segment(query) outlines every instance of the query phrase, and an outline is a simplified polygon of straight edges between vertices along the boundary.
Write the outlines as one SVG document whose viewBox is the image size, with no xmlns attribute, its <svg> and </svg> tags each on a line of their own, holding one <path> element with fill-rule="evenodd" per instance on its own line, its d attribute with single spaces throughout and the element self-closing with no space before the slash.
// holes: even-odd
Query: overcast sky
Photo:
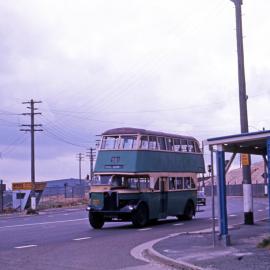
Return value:
<svg viewBox="0 0 270 270">
<path fill-rule="evenodd" d="M 21 124 L 29 124 L 30 118 L 19 114 L 29 111 L 22 102 L 32 99 L 43 102 L 36 105 L 42 114 L 36 117 L 36 123 L 43 125 L 44 132 L 36 132 L 36 181 L 45 180 L 78 177 L 78 162 L 75 155 L 80 152 L 85 153 L 87 148 L 95 146 L 96 135 L 110 128 L 129 126 L 193 136 L 200 140 L 213 137 L 238 133 L 240 129 L 237 70 L 237 60 L 234 4 L 229 0 L 205 0 L 201 1 L 167 0 L 132 0 L 23 0 L 0 0 L 0 153 L 0 178 L 7 183 L 30 180 L 30 133 L 19 132 Z M 264 128 L 270 129 L 269 105 L 270 99 L 270 20 L 269 16 L 270 0 L 243 0 L 243 29 L 250 132 Z M 85 177 L 89 170 L 89 160 L 84 159 L 82 175 Z"/>
</svg>

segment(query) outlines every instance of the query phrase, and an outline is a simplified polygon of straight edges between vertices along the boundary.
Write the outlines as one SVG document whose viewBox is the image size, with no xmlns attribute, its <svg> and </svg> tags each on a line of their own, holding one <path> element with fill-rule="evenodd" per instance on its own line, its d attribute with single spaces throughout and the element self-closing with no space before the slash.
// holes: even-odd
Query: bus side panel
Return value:
<svg viewBox="0 0 270 270">
<path fill-rule="evenodd" d="M 148 172 L 179 172 L 204 173 L 204 160 L 201 154 L 188 153 L 174 152 L 156 151 L 142 150 L 137 151 L 131 150 L 118 151 L 114 150 L 103 150 L 99 151 L 95 167 L 95 173 L 103 173 L 120 172 L 124 173 L 127 172 L 131 173 Z"/>
<path fill-rule="evenodd" d="M 182 191 L 170 191 L 172 192 L 168 192 L 168 216 L 173 216 L 180 215 L 183 213 L 185 205 L 187 199 L 186 192 Z"/>
<path fill-rule="evenodd" d="M 193 201 L 194 205 L 195 208 L 196 206 L 196 190 L 186 190 L 182 191 L 176 191 L 168 192 L 168 216 L 173 216 L 182 215 L 184 212 L 187 201 L 190 199 Z"/>
<path fill-rule="evenodd" d="M 148 206 L 149 210 L 149 219 L 155 219 L 159 218 L 160 207 L 161 195 L 159 192 L 147 192 L 149 193 L 144 193 L 142 197 L 142 200 L 146 202 Z"/>
</svg>

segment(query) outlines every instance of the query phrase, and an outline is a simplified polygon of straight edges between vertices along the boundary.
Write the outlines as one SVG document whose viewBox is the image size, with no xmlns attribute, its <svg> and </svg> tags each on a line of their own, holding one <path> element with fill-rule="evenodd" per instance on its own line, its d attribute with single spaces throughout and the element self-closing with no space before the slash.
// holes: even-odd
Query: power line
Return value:
<svg viewBox="0 0 270 270">
<path fill-rule="evenodd" d="M 56 132 L 56 135 L 59 134 L 59 137 L 63 137 L 64 138 L 68 141 L 72 140 L 76 140 L 73 138 L 79 138 L 80 140 L 80 142 L 89 144 L 89 141 L 82 141 L 81 137 L 79 132 L 73 132 L 74 128 L 72 130 L 68 130 L 67 127 L 70 124 L 66 125 L 61 125 L 61 123 L 58 124 L 58 123 L 53 122 L 50 120 L 46 118 L 44 118 L 47 129 L 55 134 Z M 62 122 L 63 124 L 63 120 L 62 118 Z M 50 125 L 51 127 L 47 126 Z"/>
<path fill-rule="evenodd" d="M 46 133 L 47 133 L 52 136 L 49 136 L 57 140 L 65 143 L 68 144 L 78 147 L 83 148 L 85 148 L 85 146 L 82 146 L 84 145 L 74 143 L 63 138 L 51 131 L 47 128 L 44 127 L 45 134 Z"/>
</svg>

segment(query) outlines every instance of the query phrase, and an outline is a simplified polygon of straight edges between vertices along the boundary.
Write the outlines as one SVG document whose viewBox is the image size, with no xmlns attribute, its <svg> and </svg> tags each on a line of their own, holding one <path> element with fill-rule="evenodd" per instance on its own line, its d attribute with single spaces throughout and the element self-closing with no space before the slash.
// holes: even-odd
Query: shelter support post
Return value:
<svg viewBox="0 0 270 270">
<path fill-rule="evenodd" d="M 212 188 L 211 186 L 212 203 L 212 235 L 213 247 L 217 246 L 216 245 L 216 235 L 215 228 L 216 224 L 215 219 L 215 193 L 214 176 L 213 152 L 213 147 L 211 146 L 210 145 L 209 149 L 211 152 L 211 182 Z"/>
<path fill-rule="evenodd" d="M 247 158 L 247 163 L 249 164 L 243 164 L 243 160 L 242 158 L 242 163 L 243 183 L 243 198 L 244 216 L 244 224 L 248 225 L 252 225 L 254 224 L 253 207 L 253 203 L 252 184 L 251 179 L 250 160 L 250 155 L 244 154 Z"/>
<path fill-rule="evenodd" d="M 225 246 L 229 246 L 230 244 L 230 238 L 228 232 L 227 210 L 226 201 L 226 191 L 225 170 L 225 154 L 222 145 L 218 145 L 217 148 L 216 156 L 217 168 L 218 191 L 219 207 L 219 222 L 220 236 Z"/>
<path fill-rule="evenodd" d="M 269 220 L 270 218 L 270 137 L 268 138 L 267 139 L 267 163 L 268 171 L 267 169 L 268 173 L 268 192 L 269 208 Z"/>
</svg>

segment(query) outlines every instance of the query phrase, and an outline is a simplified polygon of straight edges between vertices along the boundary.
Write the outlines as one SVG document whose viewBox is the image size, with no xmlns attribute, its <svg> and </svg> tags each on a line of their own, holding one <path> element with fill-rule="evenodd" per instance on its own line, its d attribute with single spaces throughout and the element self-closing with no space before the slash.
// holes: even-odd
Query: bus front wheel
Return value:
<svg viewBox="0 0 270 270">
<path fill-rule="evenodd" d="M 101 213 L 97 213 L 89 212 L 89 222 L 91 226 L 95 229 L 101 229 L 103 227 L 104 223 L 104 218 L 102 214 Z"/>
<path fill-rule="evenodd" d="M 145 203 L 141 203 L 135 211 L 133 212 L 132 217 L 132 222 L 135 227 L 142 227 L 146 226 L 149 220 L 148 213 L 148 209 L 146 204 Z"/>
</svg>

